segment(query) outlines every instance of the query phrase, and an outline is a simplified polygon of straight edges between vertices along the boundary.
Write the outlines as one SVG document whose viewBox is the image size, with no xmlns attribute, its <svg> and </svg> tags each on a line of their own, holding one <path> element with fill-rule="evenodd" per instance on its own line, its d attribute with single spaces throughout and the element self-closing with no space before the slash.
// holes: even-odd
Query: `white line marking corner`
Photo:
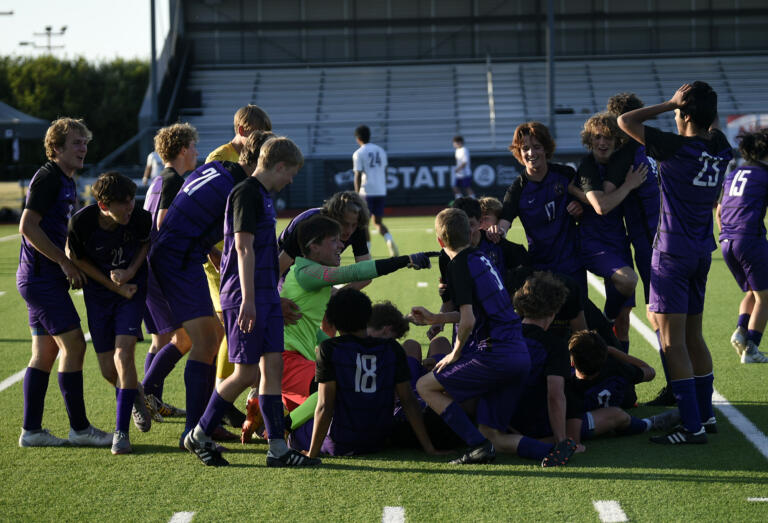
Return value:
<svg viewBox="0 0 768 523">
<path fill-rule="evenodd" d="M 385 506 L 383 509 L 382 519 L 382 523 L 401 523 L 405 521 L 405 512 L 403 507 L 397 506 Z"/>
<path fill-rule="evenodd" d="M 601 522 L 606 523 L 616 523 L 627 522 L 628 518 L 617 501 L 609 500 L 601 500 L 599 501 L 593 501 L 593 505 L 599 516 Z"/>
</svg>

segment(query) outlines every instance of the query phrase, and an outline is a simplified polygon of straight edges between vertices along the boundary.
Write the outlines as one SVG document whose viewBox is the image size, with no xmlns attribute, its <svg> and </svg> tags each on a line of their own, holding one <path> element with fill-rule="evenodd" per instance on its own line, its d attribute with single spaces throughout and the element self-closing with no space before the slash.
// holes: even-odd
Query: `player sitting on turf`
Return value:
<svg viewBox="0 0 768 523">
<path fill-rule="evenodd" d="M 144 315 L 147 277 L 146 261 L 151 229 L 151 213 L 135 205 L 136 184 L 118 172 L 108 172 L 101 175 L 93 185 L 92 192 L 97 202 L 78 211 L 69 221 L 68 244 L 71 260 L 89 277 L 83 291 L 92 342 L 97 355 L 102 374 L 116 389 L 116 425 L 111 448 L 112 454 L 124 454 L 132 451 L 129 439 L 129 427 L 131 412 L 138 429 L 145 433 L 151 426 L 151 418 L 139 389 L 134 358 L 136 342 L 141 333 L 141 323 Z"/>
<path fill-rule="evenodd" d="M 638 169 L 630 168 L 624 182 L 618 187 L 605 187 L 606 172 L 611 156 L 625 138 L 618 127 L 615 116 L 606 112 L 594 115 L 587 120 L 581 133 L 582 143 L 591 152 L 581 160 L 577 173 L 579 184 L 575 193 L 585 205 L 579 224 L 580 254 L 587 270 L 604 279 L 606 298 L 604 310 L 606 317 L 614 323 L 614 329 L 626 353 L 629 349 L 629 315 L 635 304 L 635 290 L 638 278 L 634 271 L 629 240 L 627 236 L 623 220 L 622 203 L 629 193 L 643 183 L 648 168 L 642 163 Z"/>
<path fill-rule="evenodd" d="M 148 407 L 155 421 L 162 421 L 163 417 L 182 417 L 186 415 L 185 411 L 162 402 L 164 378 L 170 373 L 177 363 L 190 348 L 191 342 L 186 333 L 180 325 L 173 325 L 171 306 L 165 299 L 150 267 L 148 271 L 147 286 L 146 309 L 144 317 L 145 325 L 152 338 L 150 348 L 145 359 L 143 385 Z M 185 123 L 177 123 L 158 130 L 154 139 L 155 149 L 165 163 L 165 167 L 158 176 L 153 179 L 145 195 L 144 208 L 152 214 L 152 226 L 151 239 L 156 238 L 160 226 L 174 198 L 184 182 L 184 176 L 195 168 L 197 160 L 196 144 L 199 138 L 195 128 Z M 162 329 L 158 329 L 156 324 L 167 325 Z"/>
<path fill-rule="evenodd" d="M 495 458 L 496 446 L 501 451 L 516 452 L 520 436 L 505 434 L 531 366 L 527 348 L 523 340 L 519 317 L 515 314 L 508 294 L 493 264 L 479 251 L 471 247 L 471 229 L 467 215 L 463 210 L 453 208 L 441 211 L 436 217 L 435 228 L 439 243 L 451 259 L 448 269 L 447 281 L 456 310 L 434 314 L 423 307 L 413 307 L 411 314 L 418 324 L 458 323 L 457 335 L 451 352 L 436 364 L 434 371 L 421 377 L 417 383 L 417 389 L 423 400 L 463 439 L 470 448 L 452 464 L 487 463 Z M 458 404 L 470 398 L 478 398 L 477 419 L 479 431 Z"/>
<path fill-rule="evenodd" d="M 338 330 L 339 336 L 324 340 L 317 349 L 316 378 L 318 385 L 318 397 L 309 456 L 314 459 L 321 452 L 333 455 L 351 455 L 375 452 L 383 447 L 392 430 L 393 418 L 392 405 L 396 395 L 425 453 L 434 454 L 435 450 L 426 431 L 421 410 L 411 389 L 410 374 L 402 346 L 395 339 L 369 337 L 366 330 L 372 307 L 369 298 L 361 292 L 350 288 L 340 290 L 327 303 L 326 320 Z"/>
<path fill-rule="evenodd" d="M 569 342 L 570 360 L 574 368 L 574 376 L 570 379 L 572 393 L 568 398 L 579 405 L 574 409 L 584 413 L 581 421 L 580 440 L 587 440 L 591 438 L 613 432 L 618 435 L 631 435 L 645 432 L 651 429 L 665 431 L 669 430 L 680 422 L 679 411 L 675 409 L 647 418 L 636 418 L 624 410 L 635 406 L 636 397 L 634 384 L 652 380 L 655 375 L 654 370 L 645 362 L 607 345 L 601 336 L 595 331 L 582 331 L 573 335 Z"/>
<path fill-rule="evenodd" d="M 283 317 L 277 287 L 279 276 L 275 226 L 276 214 L 269 191 L 278 191 L 291 182 L 303 163 L 302 153 L 292 141 L 282 136 L 267 141 L 261 148 L 255 173 L 235 186 L 228 198 L 224 222 L 225 242 L 221 265 L 221 285 L 220 294 L 228 341 L 229 358 L 235 365 L 234 372 L 216 387 L 198 424 L 185 436 L 184 445 L 206 465 L 219 466 L 228 465 L 210 437 L 238 396 L 254 383 L 259 383 L 259 402 L 267 432 L 269 445 L 266 462 L 269 467 L 315 466 L 321 463 L 288 448 L 284 439 L 283 410 L 280 393 L 283 343 Z"/>
<path fill-rule="evenodd" d="M 758 349 L 768 318 L 768 273 L 764 270 L 768 265 L 768 245 L 764 220 L 768 198 L 768 128 L 740 136 L 739 150 L 746 163 L 726 176 L 722 200 L 717 212 L 721 225 L 720 239 L 723 258 L 740 287 L 746 293 L 739 307 L 738 325 L 730 341 L 739 354 L 743 363 L 768 363 L 768 357 Z"/>
<path fill-rule="evenodd" d="M 717 247 L 713 237 L 713 209 L 718 199 L 725 170 L 733 155 L 726 138 L 716 127 L 717 113 L 717 95 L 709 84 L 695 81 L 693 85 L 685 84 L 667 102 L 631 111 L 619 117 L 619 126 L 636 141 L 645 145 L 647 154 L 658 162 L 662 208 L 653 254 L 651 276 L 650 310 L 656 314 L 670 378 L 670 384 L 680 410 L 683 428 L 662 437 L 651 438 L 652 442 L 664 444 L 707 443 L 706 431 L 716 432 L 716 423 L 712 406 L 713 378 L 712 359 L 702 333 L 702 316 L 707 275 L 711 264 L 711 251 Z M 642 124 L 645 120 L 673 110 L 679 134 L 668 133 Z"/>
</svg>

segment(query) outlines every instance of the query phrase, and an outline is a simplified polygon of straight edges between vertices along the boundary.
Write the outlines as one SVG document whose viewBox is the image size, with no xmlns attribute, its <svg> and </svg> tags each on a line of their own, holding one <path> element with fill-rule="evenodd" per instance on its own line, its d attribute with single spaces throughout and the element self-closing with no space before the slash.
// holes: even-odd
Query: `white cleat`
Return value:
<svg viewBox="0 0 768 523">
<path fill-rule="evenodd" d="M 746 350 L 747 346 L 746 334 L 747 334 L 746 330 L 742 327 L 738 327 L 731 336 L 730 341 L 740 358 Z"/>
<path fill-rule="evenodd" d="M 62 446 L 70 444 L 68 440 L 59 438 L 53 435 L 46 429 L 42 429 L 35 430 L 27 430 L 23 429 L 19 438 L 19 447 L 45 447 Z"/>
<path fill-rule="evenodd" d="M 741 358 L 741 364 L 754 363 L 768 363 L 768 356 L 761 352 L 754 343 L 750 341 L 747 344 L 746 350 L 742 353 Z"/>
<path fill-rule="evenodd" d="M 74 429 L 70 429 L 69 436 L 69 442 L 75 446 L 112 447 L 113 434 L 105 432 L 91 425 L 87 428 L 80 431 L 75 431 Z"/>
</svg>

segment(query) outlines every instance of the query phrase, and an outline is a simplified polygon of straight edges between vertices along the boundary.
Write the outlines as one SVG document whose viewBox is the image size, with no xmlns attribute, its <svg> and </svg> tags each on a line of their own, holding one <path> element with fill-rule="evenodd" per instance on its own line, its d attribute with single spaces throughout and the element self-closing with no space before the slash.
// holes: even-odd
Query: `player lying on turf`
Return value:
<svg viewBox="0 0 768 523">
<path fill-rule="evenodd" d="M 768 318 L 768 273 L 765 269 L 768 264 L 768 244 L 764 222 L 768 197 L 768 128 L 740 136 L 739 150 L 746 163 L 728 174 L 725 179 L 722 200 L 717 210 L 720 226 L 720 240 L 723 257 L 741 289 L 746 293 L 739 307 L 738 327 L 731 337 L 731 342 L 739 354 L 743 363 L 768 363 L 768 357 L 758 349 Z"/>
<path fill-rule="evenodd" d="M 83 290 L 90 332 L 102 374 L 116 389 L 116 425 L 111 448 L 112 454 L 123 454 L 132 452 L 129 436 L 129 425 L 132 410 L 135 424 L 140 431 L 145 432 L 151 428 L 151 419 L 138 383 L 134 358 L 136 342 L 141 333 L 141 323 L 144 315 L 147 279 L 146 258 L 149 247 L 151 224 L 151 213 L 135 205 L 136 184 L 116 171 L 101 174 L 91 188 L 96 203 L 81 209 L 70 219 L 67 244 L 71 259 L 88 277 Z"/>
<path fill-rule="evenodd" d="M 321 451 L 331 455 L 351 455 L 375 452 L 381 449 L 391 434 L 394 418 L 392 409 L 393 401 L 397 397 L 414 432 L 424 451 L 430 454 L 436 453 L 425 428 L 421 410 L 411 389 L 410 374 L 402 346 L 392 338 L 376 338 L 367 335 L 367 325 L 372 308 L 369 298 L 361 292 L 351 288 L 339 290 L 329 301 L 326 310 L 326 320 L 338 330 L 339 336 L 324 340 L 317 349 L 316 378 L 318 385 L 318 397 L 310 449 L 308 455 L 312 458 L 317 457 Z"/>
</svg>

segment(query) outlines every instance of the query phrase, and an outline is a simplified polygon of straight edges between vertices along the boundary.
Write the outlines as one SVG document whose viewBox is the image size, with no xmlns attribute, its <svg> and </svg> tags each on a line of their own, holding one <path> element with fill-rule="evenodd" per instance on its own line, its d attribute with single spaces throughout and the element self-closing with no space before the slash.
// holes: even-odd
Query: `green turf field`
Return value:
<svg viewBox="0 0 768 523">
<path fill-rule="evenodd" d="M 60 448 L 22 449 L 17 446 L 22 417 L 22 385 L 20 381 L 0 391 L 0 473 L 4 479 L 0 491 L 0 521 L 169 521 L 178 512 L 194 512 L 193 521 L 336 521 L 381 521 L 385 507 L 402 507 L 408 521 L 601 521 L 594 501 L 616 501 L 629 521 L 768 521 L 768 503 L 748 499 L 768 497 L 768 460 L 718 411 L 719 434 L 710 436 L 709 445 L 674 448 L 652 445 L 646 435 L 590 441 L 586 453 L 577 455 L 566 468 L 548 469 L 513 456 L 499 455 L 494 465 L 451 467 L 443 457 L 429 457 L 415 451 L 394 451 L 361 458 L 325 458 L 321 468 L 310 470 L 266 469 L 265 462 L 266 444 L 231 445 L 228 468 L 210 469 L 176 447 L 184 421 L 175 419 L 156 425 L 145 435 L 131 427 L 134 455 L 112 456 L 108 449 Z M 713 355 L 717 391 L 755 425 L 765 445 L 768 429 L 768 365 L 741 365 L 729 343 L 741 295 L 719 254 L 715 253 L 709 280 L 704 321 L 705 335 Z M 0 227 L 0 318 L 0 382 L 26 368 L 30 341 L 25 305 L 14 287 L 19 243 L 15 227 Z M 437 268 L 424 271 L 402 270 L 374 281 L 366 290 L 374 300 L 390 299 L 404 311 L 415 304 L 437 309 Z M 115 394 L 100 376 L 94 352 L 89 350 L 85 366 L 85 390 L 89 419 L 102 430 L 114 428 Z M 402 253 L 436 249 L 432 218 L 387 218 L 387 223 Z M 655 381 L 638 387 L 640 401 L 651 400 L 663 382 L 657 351 L 633 328 L 630 352 L 652 364 L 659 372 Z M 67 437 L 68 423 L 55 375 L 50 382 L 43 425 L 59 436 Z M 165 400 L 183 407 L 183 361 L 166 381 Z M 136 353 L 140 377 L 148 343 L 140 343 Z M 373 235 L 374 256 L 385 256 L 384 240 Z M 410 335 L 424 344 L 426 327 L 412 327 Z M 83 330 L 88 332 L 81 296 L 74 296 L 83 318 Z M 509 237 L 522 241 L 522 231 L 516 223 Z M 634 415 L 652 414 L 660 409 L 639 408 Z"/>
</svg>

